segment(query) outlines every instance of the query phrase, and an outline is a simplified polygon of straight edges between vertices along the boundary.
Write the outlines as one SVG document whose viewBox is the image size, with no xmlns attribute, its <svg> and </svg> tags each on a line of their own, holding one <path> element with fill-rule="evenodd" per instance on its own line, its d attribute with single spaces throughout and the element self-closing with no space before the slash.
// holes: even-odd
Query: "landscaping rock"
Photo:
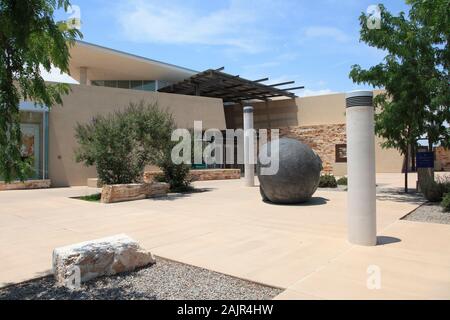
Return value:
<svg viewBox="0 0 450 320">
<path fill-rule="evenodd" d="M 0 288 L 0 301 L 5 300 L 117 300 L 269 300 L 280 294 L 283 290 L 262 285 L 193 266 L 156 257 L 156 264 L 131 272 L 94 280 L 82 285 L 80 290 L 69 290 L 64 287 L 57 286 L 53 278 L 47 277 L 9 286 L 5 288 Z"/>
<path fill-rule="evenodd" d="M 167 183 L 159 183 L 155 182 L 148 184 L 144 184 L 144 191 L 147 198 L 150 197 L 156 197 L 166 195 L 169 191 L 171 186 Z"/>
<path fill-rule="evenodd" d="M 117 274 L 130 271 L 155 263 L 155 260 L 151 253 L 142 248 L 139 243 L 124 234 L 110 237 L 71 245 L 54 249 L 53 254 L 53 272 L 58 285 L 63 286 L 71 287 L 74 275 L 79 271 L 79 282 L 83 283 L 98 277 Z"/>
<path fill-rule="evenodd" d="M 152 182 L 154 183 L 133 184 L 111 185 L 104 185 L 102 191 L 101 203 L 112 203 L 145 199 L 151 197 L 161 196 L 167 194 L 170 188 L 170 184 L 165 183 Z"/>
<path fill-rule="evenodd" d="M 10 183 L 6 183 L 2 181 L 0 181 L 0 191 L 14 190 L 41 189 L 50 188 L 51 184 L 51 180 L 28 180 L 23 182 L 19 181 L 15 181 Z"/>
<path fill-rule="evenodd" d="M 241 179 L 241 173 L 240 169 L 202 169 L 200 170 L 189 170 L 189 180 L 194 181 L 205 181 L 224 180 Z M 160 170 L 154 170 L 152 171 L 148 171 L 144 173 L 144 180 L 146 183 L 150 183 L 154 181 L 156 176 L 162 175 L 163 172 Z"/>
<path fill-rule="evenodd" d="M 319 156 L 308 146 L 295 139 L 285 138 L 279 139 L 279 171 L 274 175 L 259 175 L 261 195 L 264 201 L 268 201 L 279 204 L 293 204 L 305 202 L 311 199 L 318 187 L 322 166 L 322 162 Z M 271 142 L 261 148 L 261 154 L 270 154 L 271 146 Z M 260 173 L 263 166 L 258 157 L 258 169 Z"/>
</svg>

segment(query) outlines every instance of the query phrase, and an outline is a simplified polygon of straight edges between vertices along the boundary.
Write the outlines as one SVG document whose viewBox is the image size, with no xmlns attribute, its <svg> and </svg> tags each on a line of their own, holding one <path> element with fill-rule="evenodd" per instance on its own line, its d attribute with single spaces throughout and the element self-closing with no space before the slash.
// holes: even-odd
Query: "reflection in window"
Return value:
<svg viewBox="0 0 450 320">
<path fill-rule="evenodd" d="M 147 91 L 156 91 L 156 85 L 155 81 L 143 81 L 142 88 L 142 90 Z"/>
<path fill-rule="evenodd" d="M 127 89 L 147 91 L 152 92 L 156 91 L 156 81 L 152 80 L 94 80 L 90 82 L 94 86 L 99 86 L 115 88 Z"/>
<path fill-rule="evenodd" d="M 119 80 L 118 83 L 118 88 L 126 89 L 130 89 L 130 81 L 125 81 Z"/>
<path fill-rule="evenodd" d="M 137 90 L 142 90 L 142 81 L 131 81 L 131 84 L 130 89 Z"/>
</svg>

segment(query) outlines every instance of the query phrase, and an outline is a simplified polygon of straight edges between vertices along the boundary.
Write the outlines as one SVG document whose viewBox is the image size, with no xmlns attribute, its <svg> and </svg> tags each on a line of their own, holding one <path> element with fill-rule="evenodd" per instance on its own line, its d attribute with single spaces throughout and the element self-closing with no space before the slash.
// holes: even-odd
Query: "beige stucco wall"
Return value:
<svg viewBox="0 0 450 320">
<path fill-rule="evenodd" d="M 179 128 L 192 128 L 195 120 L 202 120 L 205 128 L 211 128 L 226 129 L 222 100 L 218 99 L 148 92 L 89 86 L 72 85 L 72 92 L 63 98 L 63 106 L 54 106 L 50 112 L 49 119 L 49 177 L 54 187 L 86 185 L 87 178 L 97 177 L 95 168 L 87 168 L 80 164 L 75 162 L 74 151 L 77 145 L 74 135 L 74 128 L 77 123 L 84 123 L 90 121 L 96 115 L 109 113 L 127 106 L 131 102 L 138 102 L 142 100 L 150 102 L 157 102 L 161 108 L 166 109 L 173 114 L 176 123 Z"/>
<path fill-rule="evenodd" d="M 284 128 L 288 128 L 316 126 L 336 124 L 346 124 L 346 118 L 345 113 L 346 105 L 344 93 L 305 97 L 295 99 L 291 99 L 271 101 L 267 103 L 254 103 L 255 128 L 276 128 L 280 129 Z M 397 173 L 401 172 L 404 158 L 400 155 L 398 151 L 391 149 L 387 150 L 381 148 L 380 144 L 382 140 L 376 137 L 376 170 L 380 173 Z M 228 127 L 233 128 L 242 128 L 242 106 L 237 105 L 224 108 Z M 341 163 L 335 163 L 333 166 L 333 173 L 340 176 L 346 174 L 346 165 Z M 375 95 L 381 91 L 374 91 Z"/>
</svg>

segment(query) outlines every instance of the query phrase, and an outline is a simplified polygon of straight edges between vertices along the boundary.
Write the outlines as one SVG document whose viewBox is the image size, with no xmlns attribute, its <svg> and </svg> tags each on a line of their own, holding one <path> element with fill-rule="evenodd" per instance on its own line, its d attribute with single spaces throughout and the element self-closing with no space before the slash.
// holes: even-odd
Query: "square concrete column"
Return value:
<svg viewBox="0 0 450 320">
<path fill-rule="evenodd" d="M 88 85 L 88 68 L 86 67 L 81 67 L 79 68 L 80 74 L 80 85 Z"/>
</svg>

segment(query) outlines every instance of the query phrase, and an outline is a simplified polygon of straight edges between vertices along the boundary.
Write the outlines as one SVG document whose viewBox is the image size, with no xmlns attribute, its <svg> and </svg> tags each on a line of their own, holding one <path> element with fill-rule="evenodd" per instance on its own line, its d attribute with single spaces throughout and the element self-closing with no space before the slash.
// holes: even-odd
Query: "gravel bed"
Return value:
<svg viewBox="0 0 450 320">
<path fill-rule="evenodd" d="M 450 212 L 444 212 L 440 204 L 434 203 L 426 203 L 418 208 L 410 214 L 404 218 L 404 220 L 424 222 L 443 224 L 450 224 Z"/>
<path fill-rule="evenodd" d="M 282 290 L 257 284 L 204 269 L 163 259 L 157 258 L 157 263 L 152 266 L 130 273 L 109 277 L 100 278 L 82 285 L 81 289 L 77 291 L 71 291 L 65 288 L 57 287 L 52 276 L 47 277 L 0 289 L 0 300 L 269 300 L 280 294 Z"/>
</svg>

